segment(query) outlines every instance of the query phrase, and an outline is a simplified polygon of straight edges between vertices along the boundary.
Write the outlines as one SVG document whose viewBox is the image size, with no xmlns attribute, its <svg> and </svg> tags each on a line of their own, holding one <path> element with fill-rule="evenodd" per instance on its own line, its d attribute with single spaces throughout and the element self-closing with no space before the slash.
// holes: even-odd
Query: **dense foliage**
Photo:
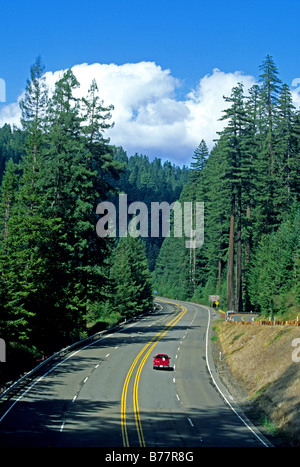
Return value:
<svg viewBox="0 0 300 467">
<path fill-rule="evenodd" d="M 71 70 L 67 70 L 56 84 L 54 92 L 50 94 L 45 82 L 43 66 L 39 57 L 31 68 L 31 72 L 24 97 L 20 104 L 22 112 L 22 129 L 17 129 L 5 124 L 0 130 L 0 173 L 2 181 L 0 203 L 0 336 L 6 340 L 10 350 L 18 346 L 47 354 L 85 335 L 88 324 L 103 321 L 110 324 L 149 310 L 152 306 L 152 289 L 144 245 L 136 238 L 125 239 L 119 245 L 117 239 L 97 237 L 95 228 L 97 220 L 96 209 L 99 202 L 111 198 L 118 189 L 118 181 L 126 166 L 115 154 L 116 150 L 104 137 L 105 130 L 110 127 L 112 106 L 105 107 L 99 96 L 96 82 L 92 81 L 87 97 L 79 100 L 74 97 L 74 90 L 80 85 Z"/>
<path fill-rule="evenodd" d="M 181 299 L 192 298 L 208 304 L 209 294 L 220 294 L 221 300 L 220 305 L 225 309 L 261 311 L 265 314 L 282 313 L 288 308 L 299 310 L 299 221 L 300 167 L 300 113 L 294 108 L 289 87 L 281 83 L 272 57 L 267 56 L 261 67 L 260 83 L 245 91 L 241 83 L 233 88 L 230 96 L 224 98 L 227 105 L 222 118 L 226 125 L 209 155 L 204 141 L 195 151 L 189 182 L 185 185 L 180 200 L 205 202 L 205 240 L 202 248 L 187 249 L 183 240 L 171 236 L 164 241 L 157 262 L 154 278 L 155 286 L 160 294 Z"/>
<path fill-rule="evenodd" d="M 128 204 L 139 201 L 144 203 L 147 207 L 149 216 L 148 223 L 150 227 L 151 220 L 151 202 L 157 202 L 159 203 L 166 202 L 170 204 L 179 199 L 183 187 L 188 180 L 189 169 L 184 166 L 182 168 L 171 164 L 169 161 L 162 162 L 160 158 L 154 158 L 151 162 L 146 155 L 140 155 L 136 154 L 129 158 L 122 148 L 116 148 L 115 153 L 115 159 L 125 164 L 125 169 L 116 182 L 112 181 L 112 184 L 121 192 L 126 193 Z M 148 237 L 141 237 L 145 246 L 149 269 L 152 272 L 155 268 L 156 262 L 163 240 L 163 236 L 155 237 L 151 237 L 149 227 L 148 232 Z M 117 205 L 117 200 L 115 196 L 114 200 Z"/>
</svg>

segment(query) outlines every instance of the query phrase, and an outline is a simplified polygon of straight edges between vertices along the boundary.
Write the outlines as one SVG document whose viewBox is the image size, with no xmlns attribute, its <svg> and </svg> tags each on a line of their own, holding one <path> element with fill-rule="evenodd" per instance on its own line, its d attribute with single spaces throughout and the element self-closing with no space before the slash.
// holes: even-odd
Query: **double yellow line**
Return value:
<svg viewBox="0 0 300 467">
<path fill-rule="evenodd" d="M 156 345 L 175 324 L 183 317 L 187 310 L 183 305 L 178 305 L 172 302 L 161 300 L 166 303 L 170 303 L 178 306 L 183 310 L 178 314 L 158 333 L 147 343 L 139 353 L 133 362 L 127 374 L 123 388 L 121 402 L 121 422 L 123 443 L 124 447 L 130 447 L 127 426 L 126 410 L 128 387 L 133 372 L 140 358 L 144 355 L 137 370 L 134 382 L 133 395 L 133 405 L 136 427 L 140 446 L 145 448 L 145 442 L 140 418 L 138 398 L 138 389 L 141 372 L 150 354 Z"/>
</svg>

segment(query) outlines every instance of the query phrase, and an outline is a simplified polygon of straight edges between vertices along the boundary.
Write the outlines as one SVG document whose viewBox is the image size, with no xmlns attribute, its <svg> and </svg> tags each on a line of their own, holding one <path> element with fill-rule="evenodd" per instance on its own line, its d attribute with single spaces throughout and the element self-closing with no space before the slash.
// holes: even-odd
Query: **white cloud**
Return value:
<svg viewBox="0 0 300 467">
<path fill-rule="evenodd" d="M 90 65 L 86 64 L 75 65 L 72 69 L 80 84 L 80 89 L 75 90 L 77 97 L 86 96 L 92 79 L 96 79 L 99 89 L 100 96 L 106 105 L 113 104 L 115 108 L 112 113 L 115 126 L 106 133 L 111 139 L 111 144 L 120 145 L 131 155 L 136 152 L 145 154 L 151 157 L 157 156 L 168 159 L 175 163 L 189 165 L 195 148 L 203 137 L 210 148 L 217 136 L 216 132 L 221 130 L 225 122 L 218 121 L 226 104 L 222 96 L 230 96 L 232 87 L 239 82 L 243 82 L 245 91 L 256 82 L 252 76 L 245 75 L 241 72 L 226 73 L 214 68 L 212 73 L 201 78 L 195 89 L 190 91 L 183 100 L 176 99 L 176 93 L 180 86 L 180 82 L 172 75 L 170 70 L 164 70 L 153 62 L 140 62 L 121 65 L 95 63 Z M 20 112 L 17 103 L 4 106 L 0 114 L 0 126 L 6 122 L 18 124 L 20 117 Z M 54 84 L 62 75 L 64 70 L 46 73 L 46 79 L 50 89 L 54 90 Z"/>
<path fill-rule="evenodd" d="M 19 103 L 18 102 L 16 103 L 12 103 L 7 105 L 1 109 L 0 114 L 0 127 L 1 127 L 6 123 L 12 125 L 10 126 L 17 125 L 15 126 L 20 126 L 20 124 L 21 112 L 19 107 Z"/>
<path fill-rule="evenodd" d="M 245 94 L 251 86 L 255 84 L 255 79 L 251 76 L 244 75 L 240 72 L 229 73 L 225 73 L 216 68 L 211 75 L 204 76 L 199 82 L 197 88 L 188 94 L 186 104 L 190 111 L 191 115 L 187 124 L 187 131 L 188 139 L 187 143 L 198 145 L 202 137 L 210 148 L 213 144 L 213 140 L 217 136 L 216 132 L 221 130 L 224 126 L 224 122 L 220 121 L 223 110 L 229 105 L 224 101 L 224 96 L 230 97 L 232 88 L 240 82 L 244 85 Z"/>
</svg>

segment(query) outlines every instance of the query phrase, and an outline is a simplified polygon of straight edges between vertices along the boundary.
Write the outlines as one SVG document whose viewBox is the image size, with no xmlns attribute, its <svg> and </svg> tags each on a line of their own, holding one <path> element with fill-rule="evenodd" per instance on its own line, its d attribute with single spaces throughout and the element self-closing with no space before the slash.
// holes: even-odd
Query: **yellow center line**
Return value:
<svg viewBox="0 0 300 467">
<path fill-rule="evenodd" d="M 183 310 L 165 326 L 163 330 L 158 333 L 147 343 L 139 353 L 132 364 L 126 377 L 122 392 L 121 405 L 121 421 L 123 444 L 126 448 L 130 446 L 129 442 L 126 417 L 126 408 L 128 387 L 131 376 L 140 358 L 150 345 L 151 346 L 144 356 L 140 364 L 135 378 L 133 394 L 133 399 L 135 419 L 140 446 L 145 446 L 145 444 L 139 411 L 138 398 L 138 388 L 141 371 L 148 357 L 156 345 L 164 336 L 183 316 L 186 313 L 187 309 L 180 305 L 177 305 Z M 177 304 L 163 300 L 160 300 L 168 303 Z"/>
<path fill-rule="evenodd" d="M 151 340 L 140 352 L 135 359 L 126 377 L 122 393 L 121 404 L 121 422 L 122 430 L 123 444 L 126 448 L 127 447 L 131 446 L 129 444 L 127 428 L 126 423 L 126 408 L 127 394 L 129 382 L 133 371 L 140 357 L 146 349 L 151 343 Z"/>
<path fill-rule="evenodd" d="M 138 368 L 134 384 L 133 400 L 134 406 L 134 410 L 136 425 L 137 430 L 140 444 L 141 447 L 146 447 L 141 423 L 139 408 L 138 399 L 138 390 L 141 372 L 145 364 L 147 359 L 154 348 L 157 344 L 165 335 L 183 316 L 187 310 L 182 307 L 183 310 L 178 317 L 174 323 L 169 326 L 167 330 L 155 341 L 151 347 L 147 352 L 143 358 Z"/>
</svg>

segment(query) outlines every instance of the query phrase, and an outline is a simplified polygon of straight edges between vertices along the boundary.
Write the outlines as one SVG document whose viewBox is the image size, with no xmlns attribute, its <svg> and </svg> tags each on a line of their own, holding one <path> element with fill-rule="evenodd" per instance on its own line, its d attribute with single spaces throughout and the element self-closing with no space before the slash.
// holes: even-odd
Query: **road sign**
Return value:
<svg viewBox="0 0 300 467">
<path fill-rule="evenodd" d="M 220 296 L 218 295 L 210 295 L 209 297 L 209 301 L 215 302 L 220 300 Z"/>
</svg>

